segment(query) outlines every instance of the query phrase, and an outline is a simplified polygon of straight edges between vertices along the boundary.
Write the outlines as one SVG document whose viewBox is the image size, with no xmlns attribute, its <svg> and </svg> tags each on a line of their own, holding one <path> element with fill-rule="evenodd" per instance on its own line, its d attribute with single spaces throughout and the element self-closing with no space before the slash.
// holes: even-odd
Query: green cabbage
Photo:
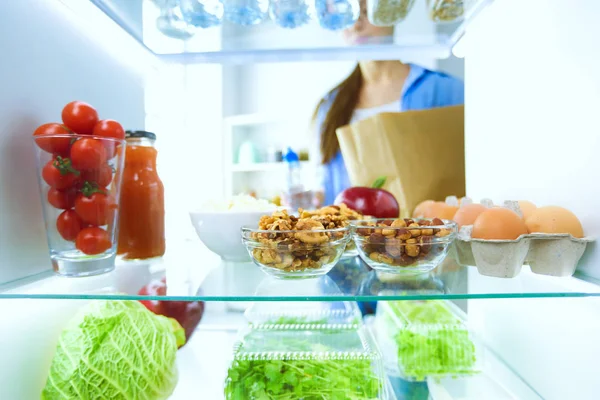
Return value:
<svg viewBox="0 0 600 400">
<path fill-rule="evenodd" d="M 42 400 L 67 400 L 71 399 L 86 400 L 98 399 L 125 400 L 156 400 L 167 399 L 172 393 L 177 383 L 176 352 L 183 333 L 183 328 L 174 320 L 154 314 L 137 301 L 99 301 L 88 304 L 62 333 L 50 369 L 46 384 L 41 396 Z"/>
</svg>

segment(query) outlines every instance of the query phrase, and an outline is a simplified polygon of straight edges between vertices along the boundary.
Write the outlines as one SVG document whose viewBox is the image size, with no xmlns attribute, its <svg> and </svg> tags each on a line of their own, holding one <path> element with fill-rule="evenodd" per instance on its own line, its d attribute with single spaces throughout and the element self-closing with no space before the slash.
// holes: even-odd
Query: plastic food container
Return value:
<svg viewBox="0 0 600 400">
<path fill-rule="evenodd" d="M 326 399 L 388 399 L 385 374 L 381 355 L 371 337 L 365 329 L 356 325 L 297 325 L 262 325 L 251 327 L 234 347 L 234 355 L 225 384 L 225 396 L 227 400 L 275 398 L 299 399 L 303 398 Z"/>
<path fill-rule="evenodd" d="M 426 4 L 429 16 L 430 19 L 435 22 L 453 22 L 462 18 L 465 12 L 465 8 L 469 0 L 426 0 Z"/>
<path fill-rule="evenodd" d="M 352 221 L 353 230 L 352 235 L 361 257 L 369 266 L 376 270 L 391 273 L 411 275 L 423 274 L 434 269 L 444 260 L 448 253 L 450 245 L 456 237 L 456 224 L 448 220 L 442 220 L 437 219 L 382 219 L 358 221 Z"/>
<path fill-rule="evenodd" d="M 441 378 L 475 374 L 481 371 L 482 359 L 482 348 L 465 324 L 464 313 L 451 303 L 440 301 L 398 301 L 394 302 L 380 302 L 377 309 L 376 323 L 377 340 L 384 355 L 385 366 L 388 374 L 410 381 L 425 381 L 428 377 Z"/>
<path fill-rule="evenodd" d="M 415 0 L 367 0 L 367 15 L 369 20 L 373 25 L 382 26 L 392 26 L 404 20 L 413 7 Z"/>
<path fill-rule="evenodd" d="M 256 302 L 245 311 L 245 317 L 251 323 L 257 325 L 264 324 L 279 325 L 302 324 L 361 324 L 362 318 L 359 308 L 355 302 L 287 302 L 283 303 L 263 302 Z"/>
<path fill-rule="evenodd" d="M 285 279 L 296 279 L 317 277 L 327 274 L 339 260 L 351 238 L 350 227 L 331 229 L 299 230 L 265 230 L 242 228 L 242 240 L 255 263 L 266 273 L 275 277 Z"/>
</svg>

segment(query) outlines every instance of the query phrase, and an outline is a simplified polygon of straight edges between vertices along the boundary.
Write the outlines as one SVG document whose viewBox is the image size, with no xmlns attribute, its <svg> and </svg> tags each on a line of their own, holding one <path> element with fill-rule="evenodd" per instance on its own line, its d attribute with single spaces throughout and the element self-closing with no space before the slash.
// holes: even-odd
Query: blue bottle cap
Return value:
<svg viewBox="0 0 600 400">
<path fill-rule="evenodd" d="M 287 151 L 283 158 L 286 162 L 290 163 L 291 162 L 299 162 L 299 158 L 298 154 L 293 151 L 289 146 L 287 150 Z"/>
</svg>

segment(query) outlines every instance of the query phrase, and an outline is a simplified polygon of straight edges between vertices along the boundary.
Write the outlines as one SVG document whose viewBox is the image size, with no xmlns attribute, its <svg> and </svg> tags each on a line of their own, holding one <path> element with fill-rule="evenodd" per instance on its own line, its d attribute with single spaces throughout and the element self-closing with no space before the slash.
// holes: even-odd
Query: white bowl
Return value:
<svg viewBox="0 0 600 400">
<path fill-rule="evenodd" d="M 258 227 L 258 223 L 262 215 L 270 215 L 274 210 L 268 211 L 224 211 L 220 212 L 208 211 L 196 211 L 190 212 L 190 218 L 200 240 L 205 244 L 207 248 L 221 257 L 225 261 L 241 262 L 252 261 L 246 248 L 241 239 L 241 228 L 244 226 Z"/>
</svg>

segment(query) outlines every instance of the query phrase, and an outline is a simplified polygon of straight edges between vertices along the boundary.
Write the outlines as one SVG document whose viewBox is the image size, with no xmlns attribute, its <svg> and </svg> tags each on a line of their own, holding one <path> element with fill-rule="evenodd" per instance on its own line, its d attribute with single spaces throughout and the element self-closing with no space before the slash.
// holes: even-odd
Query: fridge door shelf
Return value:
<svg viewBox="0 0 600 400">
<path fill-rule="evenodd" d="M 321 27 L 314 17 L 307 25 L 294 29 L 284 29 L 268 19 L 257 25 L 241 26 L 226 21 L 219 25 L 208 28 L 191 28 L 190 38 L 182 39 L 168 37 L 158 30 L 156 21 L 161 12 L 151 0 L 132 0 L 128 2 L 117 0 L 89 0 L 152 53 L 164 61 L 182 64 L 204 63 L 239 64 L 262 62 L 278 62 L 377 59 L 413 59 L 421 57 L 444 59 L 451 56 L 453 48 L 463 35 L 467 27 L 492 0 L 465 0 L 464 16 L 452 22 L 433 22 L 425 0 L 418 0 L 407 18 L 395 26 L 393 35 L 371 39 L 365 42 L 362 38 L 360 44 L 345 44 L 341 31 L 329 31 Z"/>
</svg>

